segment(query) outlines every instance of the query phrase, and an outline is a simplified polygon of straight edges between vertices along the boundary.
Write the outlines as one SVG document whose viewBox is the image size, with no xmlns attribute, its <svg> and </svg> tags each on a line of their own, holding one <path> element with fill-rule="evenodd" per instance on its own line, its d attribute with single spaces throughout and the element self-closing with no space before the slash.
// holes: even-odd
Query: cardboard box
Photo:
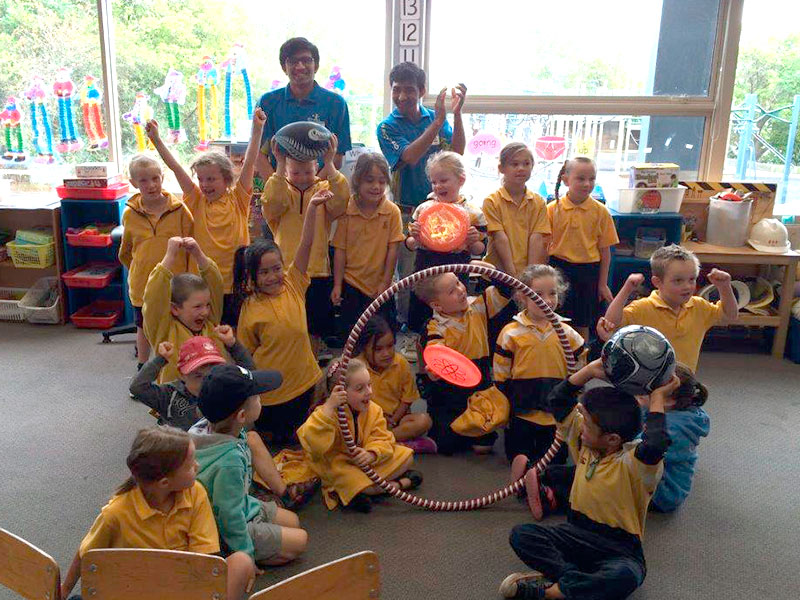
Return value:
<svg viewBox="0 0 800 600">
<path fill-rule="evenodd" d="M 115 175 L 108 177 L 86 178 L 71 178 L 63 180 L 63 185 L 68 188 L 106 188 L 122 181 L 122 175 Z"/>
<path fill-rule="evenodd" d="M 678 181 L 679 165 L 672 163 L 641 163 L 630 167 L 629 188 L 658 188 L 677 187 Z"/>
<path fill-rule="evenodd" d="M 684 223 L 683 241 L 691 240 L 705 242 L 709 203 L 709 199 L 724 190 L 732 188 L 735 192 L 741 195 L 751 192 L 752 206 L 750 222 L 750 227 L 763 218 L 772 217 L 776 194 L 777 184 L 748 182 L 706 182 L 688 181 L 679 184 L 687 187 L 680 210 Z"/>
<path fill-rule="evenodd" d="M 76 165 L 75 170 L 76 178 L 106 178 L 115 176 L 119 174 L 117 167 L 114 163 L 84 163 L 82 164 Z"/>
</svg>

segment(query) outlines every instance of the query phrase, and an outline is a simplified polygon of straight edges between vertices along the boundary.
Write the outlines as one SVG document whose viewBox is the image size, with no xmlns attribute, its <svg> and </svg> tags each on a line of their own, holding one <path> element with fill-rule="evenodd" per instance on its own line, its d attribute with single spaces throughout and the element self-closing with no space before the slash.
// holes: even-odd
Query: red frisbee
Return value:
<svg viewBox="0 0 800 600">
<path fill-rule="evenodd" d="M 451 252 L 463 246 L 465 242 L 470 225 L 468 212 L 460 206 L 444 202 L 434 202 L 421 211 L 417 220 L 420 228 L 420 238 L 425 248 L 439 252 Z"/>
<path fill-rule="evenodd" d="M 451 384 L 466 388 L 470 388 L 479 384 L 482 378 L 480 370 L 470 359 L 453 349 L 440 344 L 434 344 L 424 347 L 423 358 L 426 365 L 434 374 Z"/>
</svg>

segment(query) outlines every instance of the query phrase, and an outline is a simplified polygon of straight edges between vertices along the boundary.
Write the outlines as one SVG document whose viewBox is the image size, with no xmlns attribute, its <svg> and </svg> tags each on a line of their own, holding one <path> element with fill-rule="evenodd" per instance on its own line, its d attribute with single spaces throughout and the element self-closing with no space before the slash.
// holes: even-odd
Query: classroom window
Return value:
<svg viewBox="0 0 800 600">
<path fill-rule="evenodd" d="M 9 189 L 15 192 L 52 194 L 52 187 L 70 173 L 73 165 L 81 162 L 110 160 L 106 128 L 107 120 L 102 103 L 105 86 L 102 72 L 97 5 L 94 0 L 74 0 L 69 2 L 4 2 L 0 22 L 0 63 L 6 68 L 0 69 L 0 120 L 2 156 L 0 160 L 0 196 Z"/>
<path fill-rule="evenodd" d="M 606 198 L 616 196 L 618 188 L 627 187 L 629 165 L 639 162 L 675 162 L 682 166 L 680 176 L 683 180 L 696 180 L 699 166 L 699 154 L 705 123 L 704 117 L 679 117 L 611 115 L 473 114 L 463 115 L 467 144 L 464 155 L 468 176 L 465 192 L 478 202 L 500 186 L 497 158 L 502 147 L 512 141 L 523 141 L 534 153 L 535 165 L 528 187 L 544 196 L 552 193 L 558 173 L 566 157 L 581 155 L 593 157 L 597 165 L 597 182 Z"/>
<path fill-rule="evenodd" d="M 471 94 L 525 96 L 548 95 L 634 96 L 709 96 L 720 0 L 698 0 L 694 2 L 623 0 L 555 2 L 519 2 L 515 0 L 499 0 L 479 11 L 465 10 L 461 0 L 434 0 L 431 7 L 429 78 L 431 92 L 465 81 Z"/>
</svg>

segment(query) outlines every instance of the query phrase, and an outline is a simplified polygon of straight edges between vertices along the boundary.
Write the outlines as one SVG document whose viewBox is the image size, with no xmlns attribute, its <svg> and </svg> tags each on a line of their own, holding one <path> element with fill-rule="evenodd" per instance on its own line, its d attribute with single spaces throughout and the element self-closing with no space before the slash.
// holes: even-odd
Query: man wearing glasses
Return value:
<svg viewBox="0 0 800 600">
<path fill-rule="evenodd" d="M 262 177 L 267 178 L 274 170 L 275 160 L 270 154 L 270 139 L 284 125 L 298 121 L 315 121 L 322 124 L 338 137 L 338 152 L 334 161 L 337 169 L 341 167 L 343 156 L 351 147 L 349 115 L 346 101 L 340 95 L 320 87 L 315 80 L 315 75 L 319 67 L 319 52 L 317 47 L 304 37 L 288 39 L 280 48 L 279 55 L 281 66 L 289 79 L 289 85 L 266 93 L 260 98 L 259 105 L 268 117 L 262 133 L 262 149 L 257 162 L 257 170 Z"/>
</svg>

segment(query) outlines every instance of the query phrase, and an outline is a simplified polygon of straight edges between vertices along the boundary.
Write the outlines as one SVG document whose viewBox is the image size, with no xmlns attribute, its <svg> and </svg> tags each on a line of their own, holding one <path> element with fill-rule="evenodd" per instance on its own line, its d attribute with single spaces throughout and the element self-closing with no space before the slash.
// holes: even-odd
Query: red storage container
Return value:
<svg viewBox="0 0 800 600">
<path fill-rule="evenodd" d="M 124 310 L 124 306 L 123 301 L 96 300 L 90 304 L 81 308 L 70 316 L 71 320 L 76 327 L 84 328 L 103 329 L 107 329 L 113 326 L 122 314 Z"/>
<path fill-rule="evenodd" d="M 129 191 L 129 184 L 125 182 L 121 182 L 105 188 L 69 188 L 62 185 L 56 188 L 59 198 L 64 199 L 78 199 L 101 200 L 114 200 L 128 193 Z"/>
<path fill-rule="evenodd" d="M 92 288 L 96 289 L 103 288 L 109 285 L 120 268 L 120 263 L 102 262 L 91 262 L 61 274 L 66 286 L 73 288 Z"/>
<path fill-rule="evenodd" d="M 75 234 L 67 233 L 66 236 L 67 242 L 70 246 L 77 247 L 106 247 L 111 246 L 112 243 L 111 234 Z"/>
</svg>

